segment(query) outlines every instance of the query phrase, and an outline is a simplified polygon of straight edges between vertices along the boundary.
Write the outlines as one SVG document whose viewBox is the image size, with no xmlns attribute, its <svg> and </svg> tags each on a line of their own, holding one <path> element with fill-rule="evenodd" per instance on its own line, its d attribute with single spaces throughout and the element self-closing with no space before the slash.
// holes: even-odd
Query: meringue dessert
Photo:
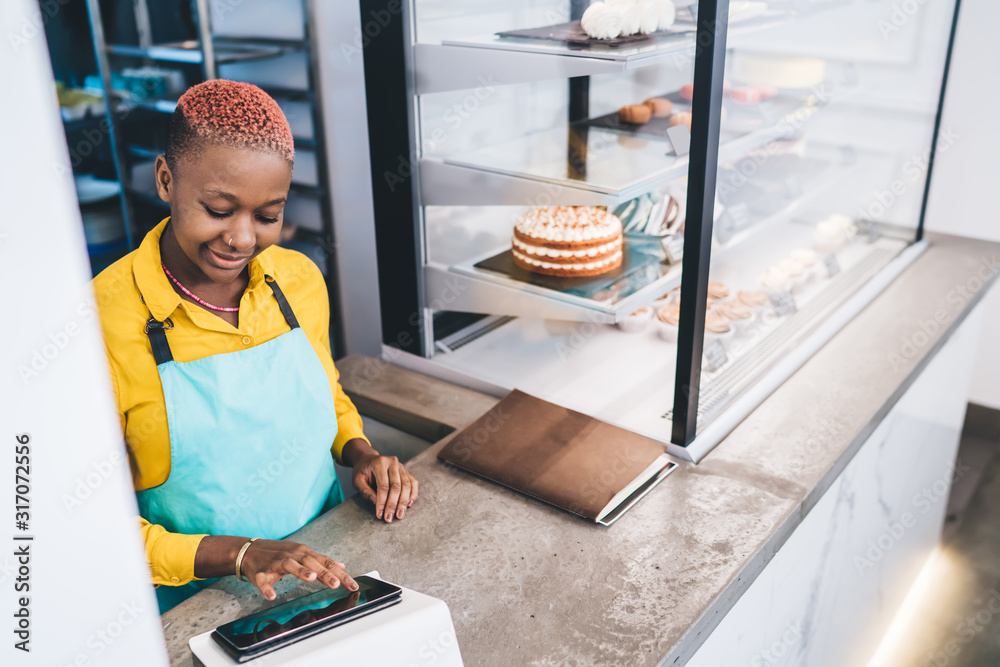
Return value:
<svg viewBox="0 0 1000 667">
<path fill-rule="evenodd" d="M 603 2 L 599 1 L 590 5 L 581 17 L 581 27 L 590 38 L 601 40 L 607 40 L 639 34 L 649 34 L 669 28 L 674 24 L 676 17 L 676 8 L 671 0 L 607 0 Z"/>
</svg>

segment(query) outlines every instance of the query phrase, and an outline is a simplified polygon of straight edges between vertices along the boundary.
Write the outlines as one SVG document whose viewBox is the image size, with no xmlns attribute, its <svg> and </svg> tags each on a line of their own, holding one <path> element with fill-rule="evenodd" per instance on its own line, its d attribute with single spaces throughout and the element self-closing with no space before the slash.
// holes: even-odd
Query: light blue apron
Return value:
<svg viewBox="0 0 1000 667">
<path fill-rule="evenodd" d="M 173 325 L 150 318 L 146 326 L 163 389 L 170 437 L 171 467 L 169 477 L 162 485 L 137 492 L 139 512 L 147 520 L 176 533 L 226 535 L 282 539 L 344 499 L 335 471 L 331 448 L 339 428 L 328 375 L 276 282 L 267 281 L 291 330 L 265 343 L 246 349 L 186 362 L 174 362 L 165 331 Z M 159 586 L 156 590 L 161 614 L 216 580 L 207 579 L 180 586 Z"/>
</svg>

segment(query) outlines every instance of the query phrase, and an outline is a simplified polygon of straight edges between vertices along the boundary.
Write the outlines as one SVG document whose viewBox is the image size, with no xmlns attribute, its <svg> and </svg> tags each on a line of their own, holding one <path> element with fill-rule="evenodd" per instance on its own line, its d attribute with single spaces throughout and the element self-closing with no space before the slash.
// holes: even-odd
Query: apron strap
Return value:
<svg viewBox="0 0 1000 667">
<path fill-rule="evenodd" d="M 145 326 L 145 332 L 149 338 L 156 366 L 174 360 L 164 330 L 173 329 L 173 322 L 168 318 L 163 322 L 158 321 L 151 315 Z M 299 324 L 291 307 L 277 283 L 272 279 L 269 283 L 274 297 L 287 323 L 292 330 L 299 328 Z"/>
<path fill-rule="evenodd" d="M 296 317 L 283 293 L 275 280 L 271 279 L 268 283 L 272 290 L 275 299 L 287 323 L 291 329 L 299 328 L 299 324 Z"/>
<path fill-rule="evenodd" d="M 145 331 L 149 338 L 155 362 L 157 366 L 173 360 L 172 353 L 166 338 L 165 329 L 173 329 L 173 323 L 169 318 L 162 323 L 151 316 L 147 322 L 145 327 Z"/>
</svg>

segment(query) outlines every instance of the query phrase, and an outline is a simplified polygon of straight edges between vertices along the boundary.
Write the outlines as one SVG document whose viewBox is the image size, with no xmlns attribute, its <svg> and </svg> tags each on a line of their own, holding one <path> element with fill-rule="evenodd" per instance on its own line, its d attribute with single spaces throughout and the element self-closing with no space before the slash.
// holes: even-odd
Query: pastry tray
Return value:
<svg viewBox="0 0 1000 667">
<path fill-rule="evenodd" d="M 634 46 L 648 46 L 672 39 L 677 35 L 696 32 L 696 24 L 688 8 L 678 8 L 676 21 L 670 28 L 646 35 L 638 34 L 610 39 L 597 39 L 589 37 L 583 30 L 579 20 L 566 23 L 527 29 L 498 32 L 497 36 L 506 39 L 514 38 L 521 39 L 543 40 L 573 47 L 587 48 L 593 46 L 609 47 Z"/>
<path fill-rule="evenodd" d="M 501 275 L 507 279 L 581 298 L 611 304 L 620 301 L 660 278 L 668 272 L 670 267 L 662 262 L 660 257 L 626 243 L 623 247 L 623 261 L 618 268 L 601 275 L 576 278 L 559 277 L 533 273 L 517 266 L 514 262 L 511 249 L 506 249 L 473 265 L 475 272 L 489 272 Z"/>
<path fill-rule="evenodd" d="M 651 136 L 659 138 L 668 138 L 667 131 L 670 126 L 670 116 L 662 117 L 654 117 L 645 123 L 632 123 L 621 121 L 617 111 L 597 117 L 590 118 L 574 123 L 574 127 L 595 127 L 612 130 L 637 136 Z M 683 112 L 690 112 L 692 103 L 675 92 L 670 94 L 657 96 L 661 98 L 670 100 L 674 105 L 671 115 Z"/>
</svg>

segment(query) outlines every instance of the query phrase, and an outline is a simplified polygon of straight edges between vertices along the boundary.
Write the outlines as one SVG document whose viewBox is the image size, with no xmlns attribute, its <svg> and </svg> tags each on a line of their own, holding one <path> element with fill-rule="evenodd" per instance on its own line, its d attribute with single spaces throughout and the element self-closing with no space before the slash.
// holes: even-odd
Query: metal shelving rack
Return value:
<svg viewBox="0 0 1000 667">
<path fill-rule="evenodd" d="M 124 142 L 119 111 L 115 106 L 112 86 L 113 58 L 139 59 L 145 62 L 159 62 L 201 66 L 202 80 L 217 78 L 220 65 L 266 60 L 296 51 L 305 52 L 308 87 L 304 89 L 262 85 L 271 96 L 281 101 L 308 102 L 313 130 L 312 137 L 294 137 L 296 149 L 314 152 L 316 157 L 317 184 L 292 183 L 291 196 L 318 199 L 322 222 L 321 230 L 299 228 L 300 237 L 321 248 L 331 302 L 331 313 L 339 314 L 338 291 L 331 285 L 336 274 L 332 205 L 327 187 L 328 178 L 321 93 L 316 68 L 316 46 L 311 31 L 311 2 L 302 0 L 303 30 L 301 39 L 279 39 L 263 36 L 226 36 L 212 35 L 209 0 L 196 0 L 198 39 L 162 44 L 153 43 L 147 0 L 132 0 L 138 43 L 134 45 L 109 43 L 105 36 L 100 0 L 87 0 L 95 50 L 107 105 L 106 116 L 116 171 L 122 186 L 121 202 L 128 250 L 135 249 L 144 230 L 135 217 L 135 204 L 166 207 L 157 197 L 134 187 L 131 182 L 131 166 L 134 160 L 153 160 L 160 151 Z M 168 116 L 176 109 L 176 98 L 153 97 L 120 102 L 130 108 L 137 108 Z M 342 337 L 335 334 L 332 338 L 336 349 Z M 335 315 L 331 320 L 337 328 L 341 318 Z"/>
</svg>

